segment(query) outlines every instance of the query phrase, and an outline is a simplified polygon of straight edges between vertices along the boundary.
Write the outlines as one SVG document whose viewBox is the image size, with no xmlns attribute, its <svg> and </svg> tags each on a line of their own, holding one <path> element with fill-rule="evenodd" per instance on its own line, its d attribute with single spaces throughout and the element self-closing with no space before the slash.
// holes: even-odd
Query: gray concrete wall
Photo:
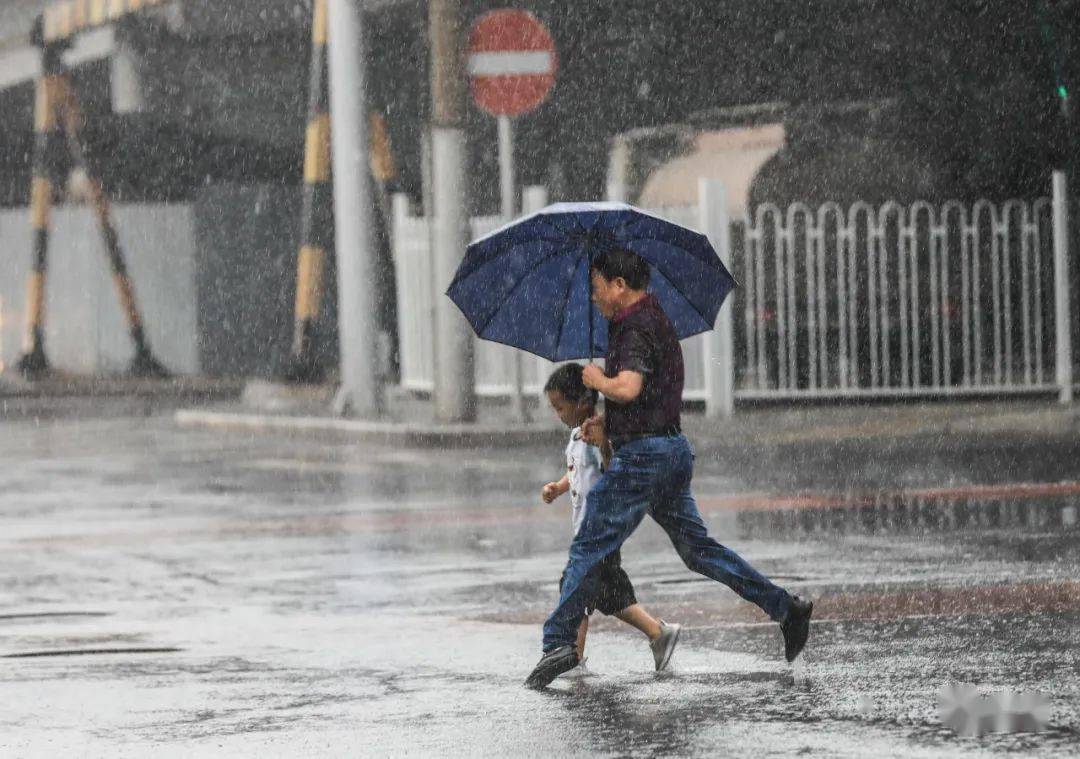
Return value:
<svg viewBox="0 0 1080 759">
<path fill-rule="evenodd" d="M 287 359 L 292 339 L 297 251 L 301 211 L 301 189 L 223 184 L 205 188 L 194 205 L 197 253 L 200 350 L 201 371 L 211 375 L 270 377 Z M 316 329 L 322 338 L 315 343 L 324 349 L 334 323 L 332 264 L 328 260 L 325 305 Z"/>
<path fill-rule="evenodd" d="M 50 0 L 3 0 L 0 4 L 0 51 L 10 44 L 25 41 L 28 37 L 34 19 L 50 4 Z"/>
<path fill-rule="evenodd" d="M 110 275 L 103 241 L 88 207 L 63 207 L 54 212 L 49 250 L 46 346 L 51 360 L 57 369 L 86 374 L 124 371 L 132 355 L 132 347 Z M 150 343 L 157 357 L 174 373 L 193 374 L 199 371 L 194 225 L 192 207 L 187 205 L 136 205 L 116 207 L 113 214 Z M 0 360 L 7 369 L 13 366 L 22 350 L 26 282 L 32 256 L 29 214 L 25 209 L 0 210 Z"/>
</svg>

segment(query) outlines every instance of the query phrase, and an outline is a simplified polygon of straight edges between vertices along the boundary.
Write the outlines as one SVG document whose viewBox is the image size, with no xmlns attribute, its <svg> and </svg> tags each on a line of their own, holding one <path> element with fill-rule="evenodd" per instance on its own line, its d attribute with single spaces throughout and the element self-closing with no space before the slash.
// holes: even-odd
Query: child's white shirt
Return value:
<svg viewBox="0 0 1080 759">
<path fill-rule="evenodd" d="M 572 518 L 573 532 L 577 535 L 584 517 L 587 494 L 602 475 L 602 457 L 598 448 L 586 442 L 581 435 L 581 427 L 572 429 L 566 449 L 567 469 L 572 507 Z"/>
</svg>

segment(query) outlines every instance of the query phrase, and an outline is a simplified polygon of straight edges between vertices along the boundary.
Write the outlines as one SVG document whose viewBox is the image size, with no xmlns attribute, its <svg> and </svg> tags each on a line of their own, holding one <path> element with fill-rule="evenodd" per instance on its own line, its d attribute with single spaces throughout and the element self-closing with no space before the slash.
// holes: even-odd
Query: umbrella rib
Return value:
<svg viewBox="0 0 1080 759">
<path fill-rule="evenodd" d="M 585 254 L 585 249 L 579 252 L 567 284 L 560 310 L 559 325 L 559 330 L 552 355 L 557 355 L 566 322 L 566 313 L 569 303 L 570 291 L 574 283 L 574 275 L 577 269 L 580 265 L 580 260 Z M 591 303 L 587 302 L 587 319 L 592 320 L 592 312 Z M 590 343 L 588 350 L 591 356 L 593 346 Z"/>
<path fill-rule="evenodd" d="M 536 215 L 535 220 L 553 229 L 558 233 L 565 236 L 569 231 L 561 227 L 552 220 L 548 214 L 548 216 L 542 215 Z"/>
<path fill-rule="evenodd" d="M 615 237 L 619 234 L 626 231 L 629 226 L 638 222 L 643 218 L 639 215 L 636 217 L 625 221 L 610 230 L 612 237 Z"/>
<path fill-rule="evenodd" d="M 719 256 L 715 254 L 713 256 L 702 258 L 683 247 L 669 240 L 658 238 L 635 238 L 628 243 L 653 243 L 664 246 L 673 250 L 677 253 L 686 255 L 690 258 L 703 266 L 716 272 L 725 273 L 734 278 L 723 263 Z"/>
<path fill-rule="evenodd" d="M 503 305 L 510 300 L 520 286 L 533 272 L 550 259 L 562 253 L 558 250 L 555 250 L 540 259 L 526 271 L 521 276 L 502 300 Z M 476 330 L 477 335 L 481 335 L 482 332 L 487 329 L 490 323 L 501 310 L 501 306 L 493 311 L 484 322 L 482 327 Z"/>
<path fill-rule="evenodd" d="M 711 243 L 705 235 L 661 218 L 644 213 L 634 209 L 637 217 L 626 221 L 611 230 L 613 235 L 627 231 L 628 227 L 645 221 L 666 224 L 684 234 L 702 238 L 711 245 Z M 661 237 L 653 237 L 642 236 L 629 239 L 624 244 L 641 240 L 658 242 L 674 247 L 691 255 L 704 263 L 710 264 L 711 260 L 707 256 L 703 257 L 683 246 L 677 246 L 673 243 Z"/>
<path fill-rule="evenodd" d="M 497 249 L 485 255 L 485 259 L 473 268 L 469 270 L 461 277 L 456 276 L 450 286 L 451 287 L 461 279 L 471 276 L 477 272 L 482 268 L 494 262 L 507 250 L 516 245 L 526 245 L 532 242 L 547 242 L 557 246 L 562 245 L 566 241 L 547 237 L 536 237 L 525 241 L 520 241 L 512 240 L 501 243 Z"/>
<path fill-rule="evenodd" d="M 709 323 L 708 317 L 704 315 L 695 303 L 683 293 L 681 289 L 674 284 L 674 283 L 658 265 L 652 263 L 652 266 L 663 278 L 670 286 L 673 291 L 683 298 L 683 300 L 690 305 L 693 309 L 702 319 L 705 323 Z"/>
</svg>

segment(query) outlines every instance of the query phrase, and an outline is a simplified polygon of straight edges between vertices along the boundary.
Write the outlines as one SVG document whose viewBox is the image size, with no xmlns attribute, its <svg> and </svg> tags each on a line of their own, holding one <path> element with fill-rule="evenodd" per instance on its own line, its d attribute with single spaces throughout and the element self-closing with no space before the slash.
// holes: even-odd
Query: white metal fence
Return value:
<svg viewBox="0 0 1080 759">
<path fill-rule="evenodd" d="M 393 200 L 393 245 L 397 285 L 401 384 L 407 390 L 430 392 L 434 386 L 434 343 L 433 326 L 435 297 L 445 297 L 444 292 L 449 283 L 443 283 L 437 288 L 432 280 L 430 263 L 429 220 L 411 214 L 408 199 L 398 194 Z M 478 394 L 492 396 L 509 395 L 515 391 L 514 360 L 515 350 L 506 346 L 477 339 L 475 343 L 476 388 Z M 525 361 L 524 390 L 537 395 L 554 365 L 533 356 Z M 473 239 L 496 228 L 502 223 L 499 216 L 474 218 L 470 224 Z"/>
<path fill-rule="evenodd" d="M 734 397 L 743 399 L 859 395 L 930 395 L 1048 391 L 1071 383 L 1071 368 L 1062 376 L 1056 357 L 1070 333 L 1057 331 L 1057 309 L 1068 315 L 1068 287 L 1058 287 L 1055 267 L 1065 265 L 1063 235 L 1054 235 L 1055 216 L 1063 219 L 1064 202 L 1025 201 L 897 205 L 841 207 L 830 203 L 818 208 L 759 206 L 753 219 L 730 224 L 730 265 L 739 283 L 730 306 L 733 319 L 727 354 L 717 344 L 728 331 L 691 338 L 683 343 L 686 366 L 685 399 L 711 401 L 725 385 L 722 371 L 733 372 Z M 430 281 L 428 221 L 411 215 L 406 198 L 395 197 L 393 235 L 398 288 L 402 386 L 426 392 L 433 388 L 432 300 L 446 289 Z M 718 248 L 728 244 L 722 229 L 728 225 L 721 189 L 702 182 L 702 205 L 653 209 L 653 213 L 708 234 Z M 482 395 L 508 395 L 514 391 L 514 349 L 476 340 L 476 391 Z M 532 357 L 525 364 L 525 391 L 537 394 L 552 364 Z M 472 220 L 474 238 L 501 224 L 497 216 Z M 717 368 L 718 356 L 733 355 L 733 367 Z"/>
<path fill-rule="evenodd" d="M 835 393 L 943 393 L 1050 389 L 1054 382 L 1053 321 L 1054 317 L 1053 254 L 1050 201 L 1043 199 L 1030 203 L 1013 200 L 997 206 L 982 200 L 969 207 L 953 202 L 935 208 L 923 202 L 904 207 L 891 202 L 876 209 L 860 202 L 846 209 L 829 203 L 816 209 L 797 204 L 783 210 L 771 205 L 760 206 L 752 223 L 745 226 L 735 258 L 742 285 L 735 303 L 742 320 L 739 378 L 742 394 L 764 396 Z"/>
</svg>

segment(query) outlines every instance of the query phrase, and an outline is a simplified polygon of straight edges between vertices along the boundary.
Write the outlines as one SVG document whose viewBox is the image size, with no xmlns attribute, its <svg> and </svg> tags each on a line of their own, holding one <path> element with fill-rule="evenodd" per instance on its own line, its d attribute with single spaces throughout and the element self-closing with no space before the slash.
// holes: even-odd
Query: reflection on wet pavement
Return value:
<svg viewBox="0 0 1080 759">
<path fill-rule="evenodd" d="M 1027 451 L 1024 456 L 1054 461 L 1055 479 L 1040 481 L 1020 464 L 1010 479 L 991 455 L 963 470 L 952 460 L 947 474 L 916 462 L 881 489 L 846 484 L 826 469 L 816 485 L 804 471 L 786 480 L 774 471 L 764 477 L 753 450 L 740 459 L 700 456 L 697 494 L 713 533 L 783 585 L 817 599 L 811 646 L 793 668 L 784 662 L 779 628 L 731 592 L 686 571 L 660 530 L 648 521 L 627 544 L 623 559 L 646 609 L 685 626 L 671 672 L 657 675 L 643 637 L 610 618 L 597 619 L 590 632 L 589 663 L 597 677 L 558 681 L 545 693 L 526 692 L 520 685 L 539 652 L 539 625 L 553 603 L 571 529 L 566 504 L 539 504 L 537 489 L 561 463 L 558 450 L 415 452 L 175 430 L 165 419 L 6 422 L 0 441 L 0 656 L 10 657 L 0 672 L 0 748 L 12 755 L 83 753 L 115 756 L 235 754 L 400 756 L 808 754 L 852 757 L 1010 754 L 1072 756 L 1080 746 L 1080 541 L 1077 534 L 1080 464 L 1065 448 Z M 1048 694 L 1051 714 L 1047 731 L 964 738 L 940 722 L 936 694 L 949 681 Z M 880 451 L 849 461 L 852 471 L 869 472 Z"/>
</svg>

